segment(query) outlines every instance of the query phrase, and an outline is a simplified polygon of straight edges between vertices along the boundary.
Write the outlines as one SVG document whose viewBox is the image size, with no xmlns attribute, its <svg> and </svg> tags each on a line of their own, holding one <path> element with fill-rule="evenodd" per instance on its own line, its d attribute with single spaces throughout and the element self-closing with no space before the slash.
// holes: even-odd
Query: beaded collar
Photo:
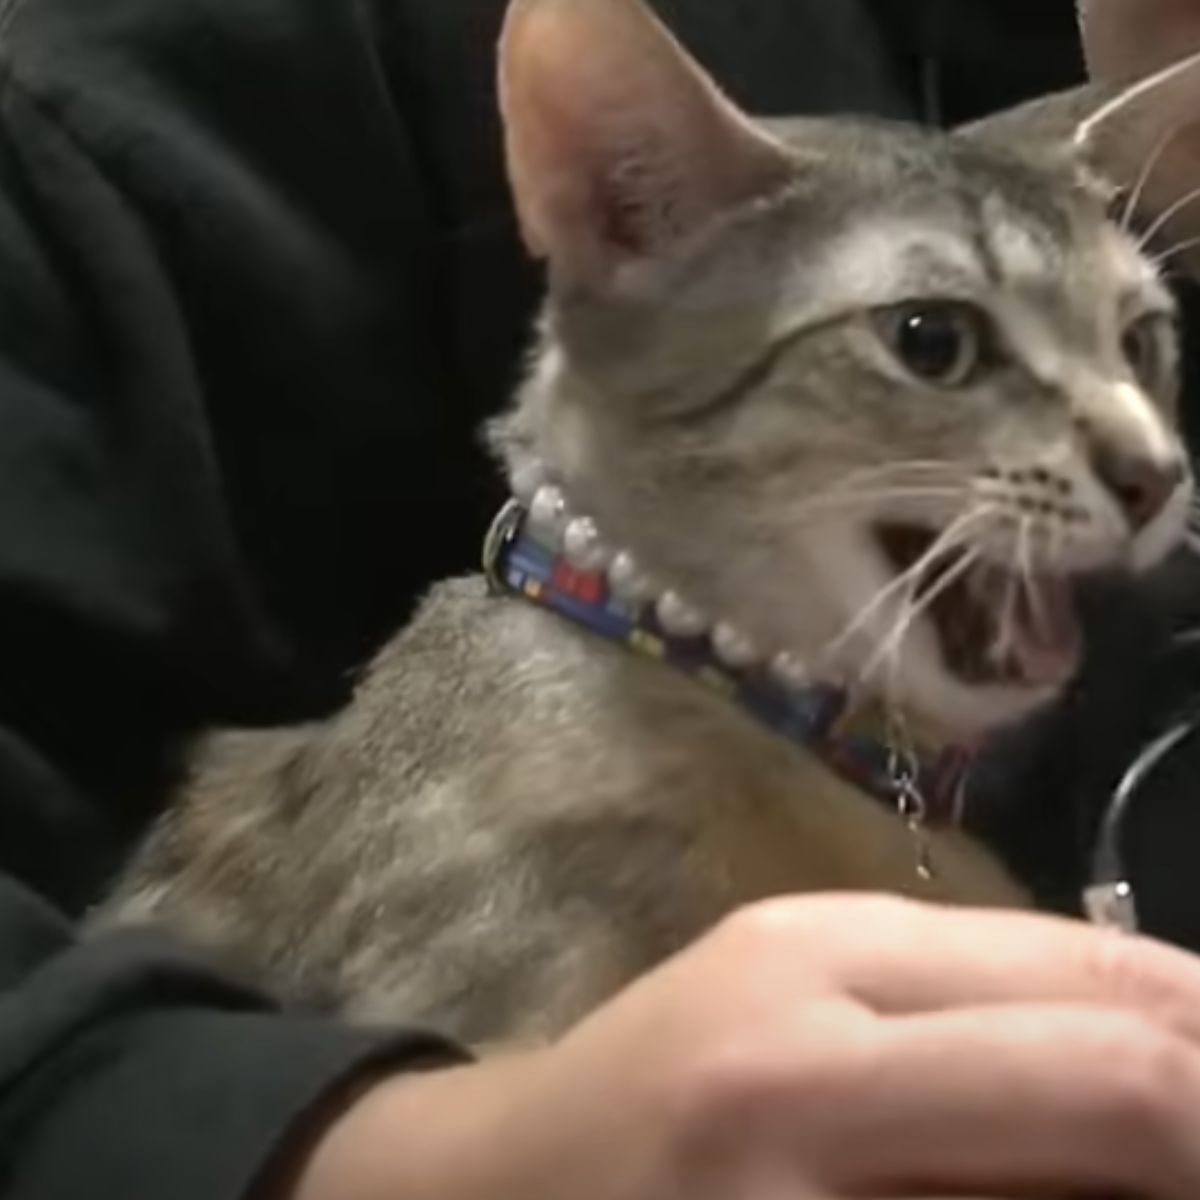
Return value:
<svg viewBox="0 0 1200 1200">
<path fill-rule="evenodd" d="M 561 490 L 549 484 L 516 483 L 516 498 L 500 512 L 487 538 L 483 565 L 493 593 L 512 595 L 552 611 L 602 637 L 679 671 L 733 702 L 777 735 L 815 754 L 834 773 L 901 815 L 917 835 L 922 825 L 958 823 L 970 753 L 959 746 L 924 752 L 910 746 L 900 751 L 877 714 L 856 709 L 844 687 L 810 680 L 799 657 L 785 652 L 766 657 L 747 636 L 728 623 L 710 621 L 676 591 L 658 589 L 629 553 L 606 546 L 591 518 L 570 514 Z M 924 854 L 917 865 L 924 876 L 932 872 Z"/>
</svg>

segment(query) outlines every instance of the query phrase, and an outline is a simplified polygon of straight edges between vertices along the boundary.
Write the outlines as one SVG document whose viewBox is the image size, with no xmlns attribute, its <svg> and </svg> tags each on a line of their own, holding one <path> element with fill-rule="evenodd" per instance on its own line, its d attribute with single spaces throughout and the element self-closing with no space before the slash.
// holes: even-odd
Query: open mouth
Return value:
<svg viewBox="0 0 1200 1200">
<path fill-rule="evenodd" d="M 964 547 L 958 547 L 932 559 L 914 582 L 913 601 L 929 600 L 927 613 L 936 632 L 945 669 L 965 683 L 1036 687 L 1062 686 L 1073 674 L 1080 658 L 1081 636 L 1074 600 L 1074 578 L 1033 570 L 1026 574 L 982 560 L 963 568 Z M 887 561 L 900 573 L 911 571 L 930 553 L 938 533 L 911 524 L 880 524 L 874 530 Z"/>
</svg>

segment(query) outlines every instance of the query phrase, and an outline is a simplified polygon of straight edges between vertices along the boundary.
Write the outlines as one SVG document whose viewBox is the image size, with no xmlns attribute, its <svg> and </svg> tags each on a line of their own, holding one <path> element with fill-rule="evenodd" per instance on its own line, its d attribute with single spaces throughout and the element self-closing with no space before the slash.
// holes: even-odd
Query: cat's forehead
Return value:
<svg viewBox="0 0 1200 1200">
<path fill-rule="evenodd" d="M 1165 295 L 1154 268 L 1131 235 L 1112 219 L 1107 192 L 1068 161 L 1021 155 L 1019 150 L 982 146 L 957 136 L 867 126 L 845 126 L 837 133 L 849 155 L 829 160 L 827 185 L 809 211 L 820 215 L 809 227 L 824 231 L 810 243 L 808 282 L 817 282 L 831 305 L 869 305 L 933 295 L 979 300 L 1002 291 L 1081 308 L 1132 302 L 1149 292 Z"/>
<path fill-rule="evenodd" d="M 983 204 L 975 213 L 945 206 L 910 212 L 869 208 L 847 219 L 839 233 L 825 242 L 814 265 L 832 294 L 845 303 L 874 304 L 932 295 L 969 300 L 1001 291 L 1030 295 L 1070 292 L 1087 283 L 1091 292 L 1080 299 L 1096 299 L 1097 290 L 1108 296 L 1134 296 L 1162 289 L 1156 272 L 1133 238 L 1111 221 L 1090 220 L 1054 231 L 998 200 Z"/>
</svg>

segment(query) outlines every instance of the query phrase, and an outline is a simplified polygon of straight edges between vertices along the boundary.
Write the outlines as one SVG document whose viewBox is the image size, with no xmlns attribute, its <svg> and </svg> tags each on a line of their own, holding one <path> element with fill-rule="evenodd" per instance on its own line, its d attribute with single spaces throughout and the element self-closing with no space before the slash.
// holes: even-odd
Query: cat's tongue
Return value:
<svg viewBox="0 0 1200 1200">
<path fill-rule="evenodd" d="M 1012 661 L 1025 681 L 1035 685 L 1060 685 L 1075 671 L 1081 651 L 1081 636 L 1070 583 L 1060 576 L 1034 575 L 1028 586 L 1019 590 L 1013 615 L 1009 648 Z"/>
<path fill-rule="evenodd" d="M 1003 679 L 1033 687 L 1060 686 L 1074 673 L 1079 659 L 1081 639 L 1070 582 L 1061 576 L 1033 573 L 1025 584 L 1010 571 L 992 564 L 981 564 L 969 573 L 966 590 L 972 607 L 979 616 L 971 641 L 984 648 L 984 657 Z"/>
</svg>

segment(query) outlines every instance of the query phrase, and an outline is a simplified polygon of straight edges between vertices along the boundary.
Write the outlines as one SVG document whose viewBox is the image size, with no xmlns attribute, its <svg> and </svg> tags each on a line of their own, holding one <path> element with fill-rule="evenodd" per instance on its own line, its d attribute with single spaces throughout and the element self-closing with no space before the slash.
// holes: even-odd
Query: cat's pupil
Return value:
<svg viewBox="0 0 1200 1200">
<path fill-rule="evenodd" d="M 914 300 L 875 310 L 872 314 L 875 329 L 895 359 L 914 377 L 943 388 L 955 388 L 968 385 L 975 379 L 979 369 L 989 363 L 997 351 L 986 314 L 969 302 L 934 299 Z"/>
<path fill-rule="evenodd" d="M 949 311 L 932 308 L 910 312 L 902 318 L 898 328 L 898 350 L 904 362 L 916 374 L 931 381 L 949 382 L 957 375 L 969 350 L 965 343 L 968 335 L 961 320 Z"/>
</svg>

